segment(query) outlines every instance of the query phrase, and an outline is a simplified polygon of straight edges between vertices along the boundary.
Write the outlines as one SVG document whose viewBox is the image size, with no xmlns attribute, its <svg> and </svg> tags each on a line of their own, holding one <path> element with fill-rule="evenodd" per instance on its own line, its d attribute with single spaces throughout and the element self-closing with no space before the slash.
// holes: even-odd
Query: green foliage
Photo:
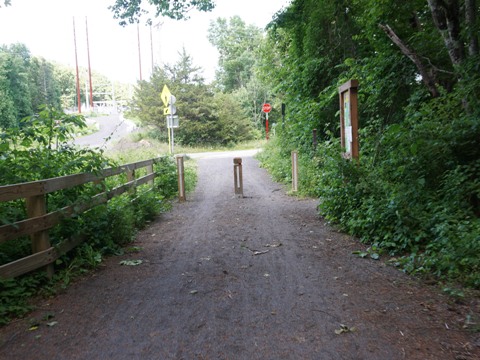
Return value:
<svg viewBox="0 0 480 360">
<path fill-rule="evenodd" d="M 188 12 L 194 9 L 206 12 L 211 11 L 215 5 L 212 0 L 184 0 L 180 1 L 160 0 L 148 0 L 149 5 L 153 6 L 155 9 L 154 17 L 163 16 L 178 20 L 184 19 L 188 19 Z M 114 12 L 114 18 L 120 20 L 120 25 L 124 26 L 128 24 L 138 23 L 141 16 L 149 13 L 141 5 L 141 0 L 134 0 L 126 2 L 122 0 L 116 0 L 114 5 L 108 8 Z M 147 23 L 151 23 L 152 19 L 148 18 Z"/>
<path fill-rule="evenodd" d="M 465 52 L 459 63 L 454 64 L 442 34 L 433 21 L 430 6 L 424 1 L 401 2 L 364 0 L 342 1 L 295 0 L 270 26 L 269 38 L 275 49 L 272 53 L 262 52 L 261 73 L 288 106 L 285 124 L 260 156 L 262 163 L 277 180 L 290 182 L 290 151 L 299 150 L 300 185 L 299 193 L 320 197 L 319 211 L 331 223 L 375 247 L 375 254 L 385 251 L 397 257 L 395 262 L 408 272 L 433 274 L 448 281 L 457 281 L 468 286 L 480 288 L 480 227 L 479 140 L 480 132 L 478 54 Z M 342 158 L 339 138 L 338 86 L 351 78 L 359 79 L 360 159 L 359 163 Z M 406 57 L 377 24 L 390 24 L 401 40 L 415 53 L 434 79 L 438 94 L 433 99 L 419 74 L 418 64 Z M 311 139 L 313 128 L 318 130 L 319 144 L 317 150 L 313 150 Z M 466 41 L 471 34 L 465 31 L 460 34 Z M 465 19 L 459 18 L 459 26 L 465 27 Z"/>
<path fill-rule="evenodd" d="M 20 317 L 32 310 L 32 306 L 29 306 L 28 299 L 36 293 L 36 287 L 43 282 L 41 276 L 32 276 L 30 277 L 25 277 L 14 279 L 0 279 L 0 325 L 4 325 L 7 324 L 12 316 Z"/>
<path fill-rule="evenodd" d="M 172 94 L 176 96 L 176 107 L 180 125 L 175 131 L 175 142 L 182 145 L 194 146 L 237 143 L 243 141 L 252 139 L 255 133 L 245 114 L 230 95 L 214 94 L 210 86 L 205 85 L 199 68 L 195 67 L 191 58 L 184 50 L 180 55 L 179 61 L 173 65 L 166 65 L 163 69 L 157 68 L 149 81 L 140 82 L 136 88 L 132 104 L 132 109 L 128 115 L 138 118 L 145 125 L 154 125 L 158 133 L 157 139 L 167 142 L 167 131 L 163 111 L 165 107 L 160 97 L 163 87 L 167 85 Z"/>
<path fill-rule="evenodd" d="M 74 217 L 65 219 L 48 233 L 52 246 L 58 246 L 64 241 L 73 237 L 81 236 L 86 239 L 82 244 L 56 261 L 56 276 L 49 282 L 40 272 L 26 275 L 15 279 L 0 281 L 0 324 L 4 324 L 13 316 L 21 316 L 30 310 L 28 299 L 33 295 L 41 293 L 45 295 L 52 294 L 58 286 L 65 287 L 76 277 L 97 266 L 101 263 L 103 256 L 118 253 L 122 246 L 132 241 L 138 229 L 142 228 L 158 214 L 169 209 L 169 199 L 177 193 L 177 180 L 175 162 L 170 158 L 163 158 L 153 167 L 156 174 L 154 190 L 145 186 L 112 199 L 105 205 L 100 205 Z M 40 113 L 22 120 L 21 126 L 4 130 L 1 134 L 0 171 L 2 175 L 2 185 L 31 181 L 84 172 L 94 173 L 114 164 L 100 153 L 93 150 L 75 148 L 71 143 L 74 128 L 85 127 L 83 117 L 68 115 L 46 105 Z M 49 194 L 47 198 L 47 211 L 54 211 L 68 205 L 87 203 L 93 195 L 105 190 L 112 189 L 125 181 L 125 175 L 117 177 L 109 178 L 104 183 L 83 185 Z M 0 243 L 0 265 L 31 254 L 31 240 L 25 237 Z M 26 218 L 24 202 L 18 201 L 0 203 L 0 224 L 7 224 Z M 195 179 L 190 166 L 186 170 L 186 177 L 191 183 L 188 188 L 194 187 Z"/>
<path fill-rule="evenodd" d="M 254 76 L 253 69 L 256 62 L 256 50 L 263 39 L 261 29 L 251 25 L 246 25 L 244 21 L 238 16 L 234 16 L 228 20 L 224 18 L 218 18 L 215 22 L 211 21 L 208 32 L 208 38 L 211 44 L 217 48 L 219 52 L 219 68 L 215 77 L 223 91 L 230 92 L 247 86 L 250 80 Z"/>
</svg>

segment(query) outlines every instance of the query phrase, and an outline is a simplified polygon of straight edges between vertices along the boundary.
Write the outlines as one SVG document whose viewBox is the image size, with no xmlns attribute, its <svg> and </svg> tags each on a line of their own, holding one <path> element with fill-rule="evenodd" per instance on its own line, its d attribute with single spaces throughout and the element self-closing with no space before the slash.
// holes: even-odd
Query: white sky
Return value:
<svg viewBox="0 0 480 360">
<path fill-rule="evenodd" d="M 25 44 L 33 56 L 40 56 L 50 61 L 55 61 L 66 65 L 75 66 L 75 58 L 73 34 L 73 17 L 75 17 L 77 50 L 79 66 L 87 67 L 88 62 L 87 53 L 85 19 L 88 18 L 88 33 L 90 49 L 90 60 L 92 69 L 105 75 L 114 80 L 126 82 L 135 82 L 140 76 L 137 29 L 137 25 L 129 25 L 122 29 L 107 6 L 113 5 L 114 0 L 12 0 L 12 6 L 0 8 L 0 45 L 20 42 Z M 247 23 L 263 28 L 270 22 L 274 14 L 289 3 L 289 0 L 216 0 L 216 9 L 209 13 L 192 12 L 190 21 L 175 21 L 165 18 L 156 19 L 153 23 L 164 22 L 159 29 L 152 27 L 153 49 L 154 64 L 173 63 L 178 60 L 178 53 L 184 46 L 188 54 L 192 56 L 194 65 L 203 67 L 205 78 L 209 81 L 213 79 L 218 59 L 218 54 L 215 48 L 211 46 L 207 39 L 207 32 L 210 21 L 220 17 L 229 18 L 237 14 Z M 152 67 L 152 56 L 149 26 L 140 25 L 140 40 L 142 64 L 142 79 L 149 79 Z"/>
</svg>

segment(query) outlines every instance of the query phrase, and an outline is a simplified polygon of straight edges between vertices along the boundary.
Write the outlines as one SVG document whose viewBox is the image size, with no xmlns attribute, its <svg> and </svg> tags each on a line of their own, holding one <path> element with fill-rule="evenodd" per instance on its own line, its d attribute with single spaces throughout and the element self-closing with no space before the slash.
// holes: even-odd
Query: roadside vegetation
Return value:
<svg viewBox="0 0 480 360">
<path fill-rule="evenodd" d="M 378 252 L 392 256 L 391 263 L 410 273 L 428 276 L 444 283 L 453 283 L 480 289 L 480 153 L 479 68 L 480 60 L 478 44 L 479 24 L 478 17 L 479 7 L 474 2 L 432 1 L 372 1 L 294 0 L 288 8 L 279 13 L 269 28 L 270 51 L 264 51 L 262 71 L 272 82 L 278 99 L 275 108 L 282 102 L 287 104 L 286 120 L 260 157 L 263 164 L 278 181 L 291 181 L 290 154 L 293 149 L 300 152 L 300 193 L 320 198 L 319 213 L 343 231 L 358 237 Z M 341 157 L 338 86 L 350 79 L 359 80 L 360 158 L 358 163 Z M 314 148 L 312 142 L 312 129 L 317 129 L 318 147 Z"/>
<path fill-rule="evenodd" d="M 22 316 L 31 309 L 29 302 L 32 297 L 38 295 L 49 296 L 66 287 L 77 277 L 99 266 L 105 256 L 123 254 L 126 245 L 133 241 L 138 230 L 143 228 L 159 214 L 169 210 L 172 198 L 176 195 L 177 187 L 176 165 L 172 157 L 166 156 L 154 166 L 155 177 L 155 188 L 142 187 L 134 193 L 126 193 L 109 201 L 107 205 L 101 205 L 65 221 L 50 232 L 50 242 L 54 246 L 69 238 L 81 234 L 85 235 L 87 240 L 79 246 L 57 260 L 55 264 L 56 273 L 52 279 L 48 279 L 42 270 L 13 279 L 0 280 L 0 324 L 6 324 L 11 317 Z M 86 127 L 84 117 L 77 115 L 68 115 L 46 107 L 36 115 L 22 119 L 18 128 L 5 129 L 1 134 L 1 154 L 0 161 L 1 185 L 13 184 L 85 172 L 94 173 L 108 167 L 113 167 L 124 163 L 95 149 L 77 148 L 71 142 L 73 134 L 77 129 Z M 119 185 L 120 179 L 109 178 L 100 188 L 95 184 L 79 186 L 69 190 L 55 192 L 48 197 L 48 210 L 53 211 L 65 206 L 85 201 L 104 188 L 110 189 Z M 26 237 L 0 244 L 0 265 L 31 254 L 31 240 Z M 26 218 L 24 203 L 19 201 L 4 203 L 0 203 L 0 224 L 6 224 Z M 194 165 L 187 162 L 185 174 L 187 191 L 193 190 L 196 180 Z M 128 163 L 145 159 L 142 153 L 129 152 Z"/>
</svg>

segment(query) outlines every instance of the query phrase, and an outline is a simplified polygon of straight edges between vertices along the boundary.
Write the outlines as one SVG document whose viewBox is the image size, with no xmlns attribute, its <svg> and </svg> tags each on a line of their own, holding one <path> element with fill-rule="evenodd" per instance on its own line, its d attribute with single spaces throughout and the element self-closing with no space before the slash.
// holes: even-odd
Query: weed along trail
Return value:
<svg viewBox="0 0 480 360">
<path fill-rule="evenodd" d="M 38 309 L 27 318 L 0 329 L 0 359 L 309 359 L 479 359 L 480 353 L 478 333 L 466 333 L 462 327 L 469 310 L 466 304 L 452 302 L 435 288 L 426 285 L 385 264 L 384 259 L 374 260 L 355 256 L 352 252 L 365 249 L 355 239 L 335 231 L 319 218 L 316 211 L 317 201 L 287 196 L 285 187 L 275 184 L 252 156 L 231 153 L 198 159 L 199 181 L 195 192 L 187 195 L 187 201 L 175 204 L 172 211 L 160 217 L 141 233 L 124 255 L 107 259 L 101 269 L 70 287 L 66 292 L 53 299 L 41 300 Z M 242 157 L 243 198 L 234 192 L 234 161 L 238 157 Z M 31 328 L 31 318 L 37 319 L 38 329 Z"/>
</svg>

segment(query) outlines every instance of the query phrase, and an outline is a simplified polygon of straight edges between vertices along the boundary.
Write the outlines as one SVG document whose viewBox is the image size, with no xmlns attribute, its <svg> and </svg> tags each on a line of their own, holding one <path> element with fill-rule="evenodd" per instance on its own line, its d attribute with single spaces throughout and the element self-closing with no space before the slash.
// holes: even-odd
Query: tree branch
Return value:
<svg viewBox="0 0 480 360">
<path fill-rule="evenodd" d="M 395 44 L 400 48 L 401 52 L 411 60 L 416 66 L 421 76 L 422 76 L 422 80 L 432 96 L 433 97 L 438 97 L 440 94 L 437 87 L 437 82 L 434 73 L 428 70 L 428 69 L 422 61 L 420 56 L 415 52 L 406 44 L 400 39 L 389 25 L 385 25 L 379 24 L 379 26 L 386 34 L 392 41 Z"/>
</svg>

